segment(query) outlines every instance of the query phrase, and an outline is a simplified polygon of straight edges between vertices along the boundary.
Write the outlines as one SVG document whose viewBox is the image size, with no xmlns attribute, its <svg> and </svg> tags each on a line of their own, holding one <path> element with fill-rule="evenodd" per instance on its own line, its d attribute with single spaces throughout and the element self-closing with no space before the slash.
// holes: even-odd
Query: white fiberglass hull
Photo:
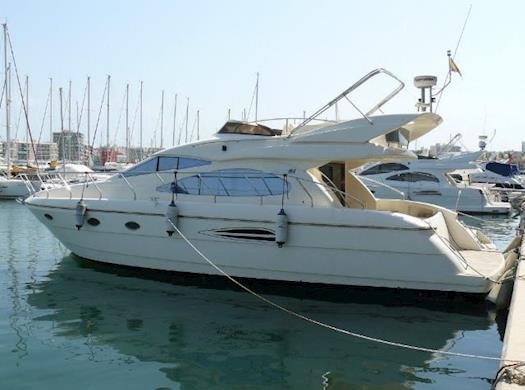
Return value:
<svg viewBox="0 0 525 390">
<path fill-rule="evenodd" d="M 367 221 L 372 217 L 385 218 L 390 214 L 358 210 L 338 209 L 286 208 L 290 219 L 288 240 L 281 249 L 263 233 L 274 230 L 277 210 L 274 206 L 235 206 L 193 203 L 179 206 L 181 213 L 178 223 L 179 228 L 198 248 L 231 276 L 262 279 L 330 284 L 483 293 L 490 290 L 491 282 L 467 271 L 459 256 L 446 245 L 428 226 L 404 224 L 406 218 L 399 215 L 388 223 L 383 220 L 375 224 Z M 127 210 L 119 202 L 87 200 L 88 210 L 86 221 L 93 217 L 100 223 L 94 227 L 87 222 L 78 232 L 75 226 L 75 200 L 65 205 L 63 199 L 59 204 L 47 199 L 30 198 L 28 205 L 39 220 L 45 224 L 60 241 L 74 253 L 85 258 L 108 263 L 161 270 L 207 274 L 218 274 L 216 270 L 208 264 L 176 234 L 171 237 L 167 236 L 164 214 L 167 205 L 144 201 L 132 202 L 133 210 Z M 127 222 L 133 222 L 141 226 L 135 231 L 126 227 Z M 240 237 L 238 231 L 249 232 Z M 499 274 L 502 263 L 494 272 Z"/>
<path fill-rule="evenodd" d="M 470 214 L 508 215 L 512 209 L 510 203 L 489 200 L 483 194 L 481 189 L 473 188 L 466 189 L 441 187 L 442 188 L 408 188 L 404 186 L 394 188 L 403 192 L 410 200 L 425 203 L 434 204 L 444 208 Z M 367 186 L 373 193 L 375 197 L 385 199 L 394 199 L 401 198 L 401 194 L 379 183 L 375 183 L 367 180 L 367 177 L 361 177 Z"/>
<path fill-rule="evenodd" d="M 23 198 L 29 196 L 30 192 L 26 184 L 23 180 L 15 179 L 5 179 L 0 181 L 0 199 L 16 199 L 21 197 Z M 40 182 L 38 182 L 38 186 L 40 187 Z M 34 188 L 40 188 L 36 187 Z"/>
</svg>

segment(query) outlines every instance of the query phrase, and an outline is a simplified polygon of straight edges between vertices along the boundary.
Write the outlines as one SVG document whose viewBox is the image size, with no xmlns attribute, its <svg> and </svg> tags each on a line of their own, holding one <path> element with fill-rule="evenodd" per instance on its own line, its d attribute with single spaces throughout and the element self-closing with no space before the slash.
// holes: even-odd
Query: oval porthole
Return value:
<svg viewBox="0 0 525 390">
<path fill-rule="evenodd" d="M 45 215 L 44 213 L 44 217 L 49 220 L 53 220 L 53 216 L 49 214 L 46 213 Z"/>
<path fill-rule="evenodd" d="M 89 218 L 87 221 L 88 224 L 92 226 L 97 226 L 101 223 L 100 222 L 98 219 L 94 218 Z"/>
<path fill-rule="evenodd" d="M 130 222 L 125 223 L 126 228 L 128 228 L 130 230 L 138 230 L 140 227 L 141 226 L 137 223 L 133 221 L 128 221 Z"/>
</svg>

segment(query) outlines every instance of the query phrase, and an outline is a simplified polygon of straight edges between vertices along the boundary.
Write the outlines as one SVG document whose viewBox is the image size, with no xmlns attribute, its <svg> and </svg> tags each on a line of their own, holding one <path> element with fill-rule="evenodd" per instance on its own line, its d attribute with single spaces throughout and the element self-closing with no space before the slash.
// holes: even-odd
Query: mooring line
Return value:
<svg viewBox="0 0 525 390">
<path fill-rule="evenodd" d="M 417 351 L 431 353 L 442 355 L 497 361 L 502 361 L 520 364 L 525 364 L 525 361 L 509 360 L 503 359 L 499 357 L 472 354 L 448 351 L 440 350 L 412 345 L 369 336 L 344 329 L 313 319 L 289 309 L 262 296 L 240 282 L 219 267 L 195 246 L 181 231 L 177 226 L 167 219 L 170 224 L 185 242 L 203 259 L 216 270 L 236 285 L 253 296 L 271 306 L 290 315 L 308 322 L 333 331 L 357 338 L 377 343 Z"/>
</svg>

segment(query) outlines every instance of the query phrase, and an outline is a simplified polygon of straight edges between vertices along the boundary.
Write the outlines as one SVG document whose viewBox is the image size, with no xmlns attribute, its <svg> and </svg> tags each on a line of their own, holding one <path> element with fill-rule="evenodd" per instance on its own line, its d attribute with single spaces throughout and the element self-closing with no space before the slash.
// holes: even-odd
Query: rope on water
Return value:
<svg viewBox="0 0 525 390">
<path fill-rule="evenodd" d="M 441 355 L 497 361 L 506 361 L 515 364 L 525 364 L 525 362 L 520 361 L 508 360 L 493 356 L 488 356 L 464 353 L 440 350 L 412 345 L 369 336 L 340 328 L 308 317 L 285 307 L 257 293 L 234 278 L 227 273 L 218 266 L 197 248 L 181 231 L 177 226 L 168 219 L 167 220 L 184 241 L 204 260 L 217 271 L 239 287 L 253 296 L 271 306 L 292 316 L 321 327 L 343 334 L 368 341 L 410 350 L 437 354 Z"/>
</svg>

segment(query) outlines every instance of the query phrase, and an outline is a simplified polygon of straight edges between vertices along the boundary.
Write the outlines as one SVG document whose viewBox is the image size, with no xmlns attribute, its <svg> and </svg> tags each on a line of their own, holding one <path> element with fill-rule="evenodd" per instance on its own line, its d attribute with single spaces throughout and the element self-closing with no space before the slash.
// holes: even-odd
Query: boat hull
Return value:
<svg viewBox="0 0 525 390">
<path fill-rule="evenodd" d="M 372 225 L 354 215 L 353 221 L 345 222 L 345 214 L 352 215 L 348 209 L 335 210 L 302 208 L 300 218 L 289 208 L 288 240 L 281 248 L 267 235 L 258 238 L 233 236 L 231 231 L 270 232 L 275 226 L 274 207 L 258 207 L 258 213 L 248 218 L 250 207 L 236 216 L 225 205 L 212 211 L 198 213 L 204 205 L 193 204 L 181 207 L 178 227 L 188 239 L 212 261 L 231 276 L 260 279 L 328 284 L 479 293 L 487 293 L 492 284 L 485 279 L 467 272 L 459 257 L 427 226 L 397 226 L 393 223 Z M 166 232 L 166 223 L 162 210 L 167 208 L 160 204 L 149 208 L 137 207 L 141 212 L 119 209 L 114 206 L 106 210 L 97 207 L 97 201 L 89 201 L 85 224 L 79 231 L 75 227 L 75 213 L 73 200 L 70 207 L 58 207 L 44 199 L 28 203 L 31 210 L 67 248 L 80 257 L 107 263 L 151 269 L 213 275 L 220 273 L 198 255 L 176 232 L 170 237 Z M 140 228 L 132 231 L 125 226 L 132 221 Z M 99 223 L 95 226 L 88 223 L 89 219 L 95 219 Z M 377 213 L 382 217 L 388 217 L 390 213 Z M 310 213 L 310 219 L 303 217 Z"/>
<path fill-rule="evenodd" d="M 30 192 L 27 186 L 23 180 L 2 180 L 0 183 L 0 199 L 16 199 L 21 197 L 23 198 L 29 196 Z M 40 185 L 40 183 L 37 184 Z"/>
</svg>

